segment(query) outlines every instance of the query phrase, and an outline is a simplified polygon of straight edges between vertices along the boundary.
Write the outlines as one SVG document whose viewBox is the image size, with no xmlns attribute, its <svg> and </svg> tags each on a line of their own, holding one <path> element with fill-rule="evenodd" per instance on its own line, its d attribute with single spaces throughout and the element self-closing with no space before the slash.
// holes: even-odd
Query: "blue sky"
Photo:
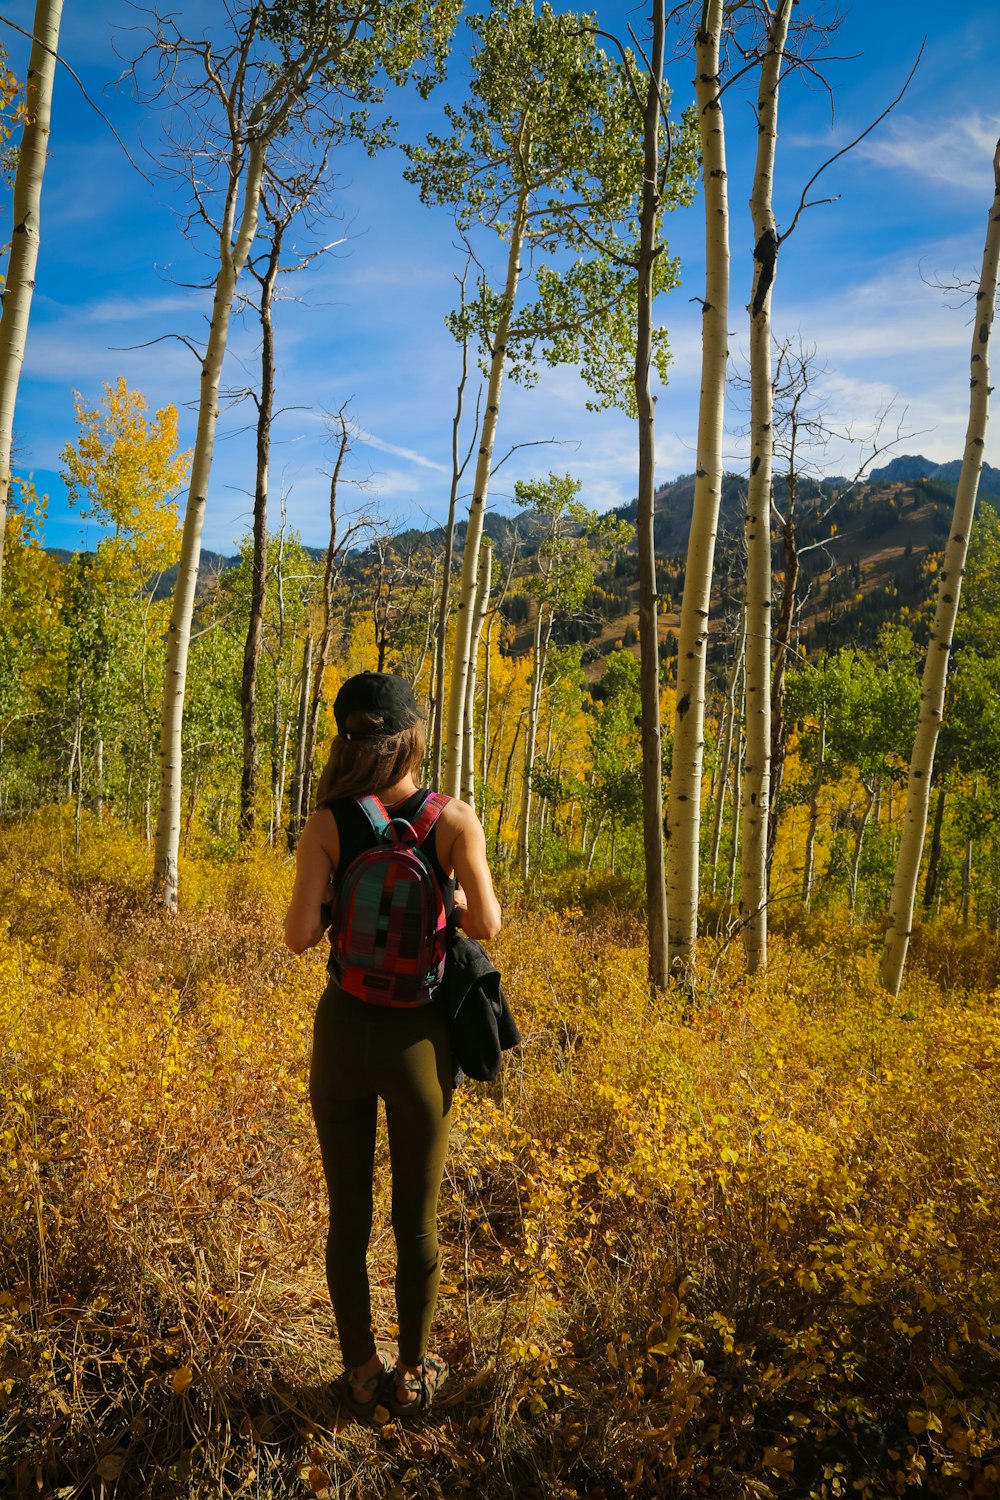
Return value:
<svg viewBox="0 0 1000 1500">
<path fill-rule="evenodd" d="M 955 11 L 928 0 L 857 2 L 845 18 L 824 70 L 835 96 L 800 76 L 782 90 L 776 197 L 779 223 L 787 225 L 805 183 L 819 164 L 871 122 L 898 91 L 925 36 L 926 52 L 905 99 L 879 130 L 826 174 L 817 192 L 840 200 L 811 210 L 782 250 L 774 302 L 775 331 L 815 346 L 831 420 L 863 438 L 878 411 L 893 403 L 890 421 L 912 435 L 897 448 L 943 461 L 960 456 L 967 412 L 969 308 L 929 283 L 977 277 L 992 186 L 991 156 L 1000 128 L 995 61 L 1000 52 L 1000 11 L 992 0 L 974 0 Z M 212 265 L 179 234 L 171 188 L 144 153 L 161 149 L 161 119 L 133 99 L 120 59 L 137 50 L 141 14 L 122 0 L 69 1 L 60 49 L 154 182 L 146 183 L 64 70 L 57 78 L 37 285 L 15 426 L 16 457 L 51 497 L 46 539 L 54 546 L 94 545 L 95 528 L 68 510 L 58 473 L 60 449 L 74 435 L 73 390 L 93 405 L 120 372 L 155 405 L 177 404 L 186 446 L 193 438 L 199 366 L 179 341 L 149 342 L 171 332 L 200 336 L 210 296 L 177 284 L 205 278 Z M 331 448 L 323 415 L 347 402 L 358 428 L 343 503 L 375 508 L 396 524 L 436 524 L 446 512 L 458 353 L 444 323 L 461 263 L 448 213 L 423 208 L 393 152 L 373 161 L 351 148 L 335 163 L 334 217 L 320 238 L 343 242 L 290 284 L 277 316 L 278 405 L 272 469 L 273 525 L 282 493 L 289 522 L 310 545 L 324 543 Z M 534 389 L 505 386 L 496 452 L 552 439 L 556 446 L 522 446 L 495 476 L 494 504 L 508 506 L 514 480 L 555 469 L 580 476 L 585 500 L 599 509 L 631 499 L 636 489 L 636 432 L 625 415 L 585 411 L 586 390 L 572 369 L 545 370 Z M 670 248 L 683 258 L 683 285 L 656 307 L 670 334 L 675 363 L 657 406 L 657 479 L 692 471 L 699 377 L 699 295 L 703 288 L 701 199 L 666 222 Z M 228 552 L 249 526 L 253 477 L 252 409 L 246 403 L 223 411 L 204 531 L 205 546 Z M 737 367 L 745 355 L 752 240 L 747 202 L 755 141 L 750 104 L 735 92 L 726 99 L 733 251 L 731 348 Z M 224 383 L 235 390 L 255 378 L 258 337 L 250 316 L 233 326 Z M 596 1 L 600 24 L 610 31 L 645 30 L 644 6 Z M 402 132 L 414 139 L 438 122 L 438 104 L 397 100 Z M 734 469 L 742 464 L 744 416 L 735 393 L 730 403 L 728 457 Z M 692 60 L 682 55 L 668 69 L 678 108 L 691 98 Z M 858 449 L 836 444 L 818 466 L 833 473 L 853 467 Z M 0 15 L 30 28 L 32 0 L 0 0 Z M 11 65 L 23 77 L 28 43 L 4 26 Z M 218 17 L 218 0 L 186 1 L 171 10 Z M 447 92 L 459 94 L 464 66 L 460 51 Z M 986 457 L 997 463 L 995 434 Z"/>
</svg>

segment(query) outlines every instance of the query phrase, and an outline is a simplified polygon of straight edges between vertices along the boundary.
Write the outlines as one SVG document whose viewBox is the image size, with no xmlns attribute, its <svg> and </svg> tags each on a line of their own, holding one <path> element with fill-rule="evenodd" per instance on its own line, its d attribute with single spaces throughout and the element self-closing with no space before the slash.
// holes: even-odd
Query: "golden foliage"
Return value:
<svg viewBox="0 0 1000 1500">
<path fill-rule="evenodd" d="M 180 549 L 180 525 L 175 494 L 188 475 L 190 454 L 177 454 L 177 410 L 171 404 L 148 417 L 146 400 L 140 392 L 130 390 L 123 375 L 112 385 L 107 383 L 101 409 L 89 410 L 77 392 L 74 405 L 79 432 L 77 444 L 68 443 L 61 453 L 70 503 L 81 506 L 83 515 L 95 518 L 111 532 L 104 545 L 104 561 L 114 570 L 140 582 L 177 561 Z"/>
<path fill-rule="evenodd" d="M 770 977 L 747 981 L 730 951 L 702 954 L 712 984 L 698 1007 L 648 998 L 635 922 L 603 911 L 513 911 L 495 949 L 526 1042 L 497 1084 L 460 1090 L 443 1202 L 444 1263 L 440 1345 L 455 1369 L 452 1403 L 414 1432 L 339 1430 L 324 1384 L 339 1366 L 323 1282 L 325 1203 L 305 1092 L 311 1013 L 323 979 L 321 954 L 295 962 L 277 944 L 288 869 L 264 855 L 226 868 L 192 864 L 183 883 L 190 904 L 175 924 L 145 904 L 146 850 L 112 830 L 89 829 L 78 858 L 54 811 L 28 828 L 7 831 L 0 857 L 0 1208 L 9 1274 L 0 1297 L 0 1487 L 39 1472 L 46 1487 L 116 1481 L 119 1493 L 290 1494 L 279 1474 L 298 1473 L 305 1493 L 439 1495 L 817 1496 L 994 1495 L 1000 1486 L 1000 1225 L 996 1165 L 1000 1155 L 1000 992 L 950 997 L 916 967 L 899 1002 L 878 992 L 874 956 L 848 957 L 815 927 L 809 948 L 776 935 Z M 391 1333 L 391 1234 L 383 1147 L 371 1259 L 376 1315 Z"/>
</svg>

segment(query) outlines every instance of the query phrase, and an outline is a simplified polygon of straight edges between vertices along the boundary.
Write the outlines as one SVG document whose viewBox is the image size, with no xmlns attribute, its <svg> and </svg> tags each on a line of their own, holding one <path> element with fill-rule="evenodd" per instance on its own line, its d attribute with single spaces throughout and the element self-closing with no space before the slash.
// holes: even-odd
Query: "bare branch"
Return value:
<svg viewBox="0 0 1000 1500">
<path fill-rule="evenodd" d="M 853 149 L 875 129 L 902 100 L 915 74 L 921 60 L 926 43 L 926 39 L 921 44 L 917 57 L 899 93 L 866 129 L 822 164 L 805 185 L 799 204 L 789 228 L 777 237 L 779 246 L 791 235 L 805 209 L 814 205 L 806 201 L 810 189 L 824 171 L 841 157 Z M 817 200 L 817 202 L 836 201 L 831 199 Z"/>
<path fill-rule="evenodd" d="M 541 446 L 555 445 L 564 446 L 573 446 L 578 450 L 580 446 L 579 440 L 562 440 L 551 438 L 540 440 L 525 441 L 512 445 L 505 455 L 493 467 L 490 472 L 490 478 L 520 449 Z"/>
<path fill-rule="evenodd" d="M 109 346 L 110 352 L 131 352 L 139 349 L 148 348 L 160 342 L 173 339 L 184 344 L 200 363 L 204 360 L 204 351 L 198 349 L 196 345 L 184 335 L 177 333 L 167 333 L 149 340 L 131 345 L 121 346 Z"/>
<path fill-rule="evenodd" d="M 3 15 L 0 15 L 0 23 L 9 27 L 54 56 L 56 61 L 69 73 L 78 87 L 85 101 L 108 127 L 129 163 L 138 174 L 152 187 L 156 184 L 145 174 L 132 157 L 113 124 L 90 96 L 78 74 L 64 58 L 32 33 Z"/>
</svg>

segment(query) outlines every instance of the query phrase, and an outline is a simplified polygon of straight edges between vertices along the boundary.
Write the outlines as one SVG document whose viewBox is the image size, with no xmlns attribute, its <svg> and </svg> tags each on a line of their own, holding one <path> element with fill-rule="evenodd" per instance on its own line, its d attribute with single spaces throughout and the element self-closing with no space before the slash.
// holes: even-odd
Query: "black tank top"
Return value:
<svg viewBox="0 0 1000 1500">
<path fill-rule="evenodd" d="M 338 891 L 343 874 L 356 857 L 376 845 L 376 837 L 368 819 L 355 797 L 345 797 L 327 804 L 336 822 L 340 849 L 337 869 L 334 873 L 333 882 Z M 437 856 L 436 845 L 437 824 L 435 824 L 421 846 L 441 889 L 446 915 L 450 920 L 454 907 L 454 879 L 445 875 Z M 386 808 L 389 817 L 412 821 L 417 815 L 430 793 L 428 789 L 419 789 L 407 798 Z"/>
</svg>

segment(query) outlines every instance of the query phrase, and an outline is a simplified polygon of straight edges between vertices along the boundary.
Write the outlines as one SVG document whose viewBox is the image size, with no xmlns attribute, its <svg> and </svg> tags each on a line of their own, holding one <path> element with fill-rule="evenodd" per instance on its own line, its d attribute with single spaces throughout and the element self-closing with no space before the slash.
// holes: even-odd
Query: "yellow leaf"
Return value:
<svg viewBox="0 0 1000 1500">
<path fill-rule="evenodd" d="M 794 1459 L 788 1449 L 773 1447 L 766 1450 L 763 1456 L 763 1461 L 766 1468 L 776 1474 L 791 1474 L 794 1469 Z"/>
<path fill-rule="evenodd" d="M 173 1392 L 178 1395 L 183 1394 L 192 1383 L 194 1376 L 193 1368 L 189 1365 L 185 1365 L 175 1370 L 171 1383 Z"/>
</svg>

